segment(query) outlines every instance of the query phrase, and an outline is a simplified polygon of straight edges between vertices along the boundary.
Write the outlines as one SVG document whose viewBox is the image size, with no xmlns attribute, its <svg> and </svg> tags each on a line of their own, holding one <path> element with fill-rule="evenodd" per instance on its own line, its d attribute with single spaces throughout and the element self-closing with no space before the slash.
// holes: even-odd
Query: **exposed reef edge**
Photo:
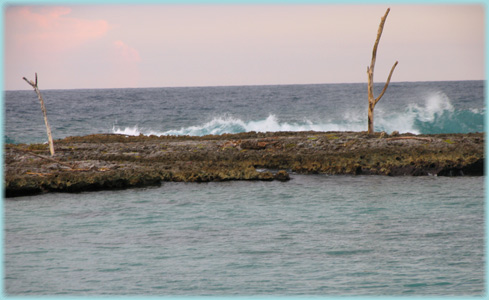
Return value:
<svg viewBox="0 0 489 300">
<path fill-rule="evenodd" d="M 415 176 L 484 176 L 484 133 L 418 135 L 377 133 L 369 136 L 366 132 L 309 132 L 275 132 L 261 133 L 251 132 L 235 134 L 211 135 L 201 137 L 187 136 L 130 136 L 115 134 L 99 134 L 69 137 L 55 141 L 56 156 L 50 158 L 48 146 L 44 144 L 6 144 L 4 151 L 4 184 L 6 197 L 33 195 L 51 192 L 76 192 L 121 189 L 136 187 L 156 186 L 168 181 L 201 182 L 235 180 L 275 180 L 286 181 L 290 179 L 289 173 L 338 175 L 343 174 L 362 175 Z"/>
</svg>

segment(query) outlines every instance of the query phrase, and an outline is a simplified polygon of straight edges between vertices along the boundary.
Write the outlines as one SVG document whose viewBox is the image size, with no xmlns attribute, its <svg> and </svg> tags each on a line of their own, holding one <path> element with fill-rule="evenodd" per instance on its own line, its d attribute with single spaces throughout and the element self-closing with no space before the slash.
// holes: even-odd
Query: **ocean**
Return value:
<svg viewBox="0 0 489 300">
<path fill-rule="evenodd" d="M 233 133 L 249 131 L 367 131 L 367 84 L 349 84 L 207 87 L 123 89 L 45 90 L 41 89 L 54 139 L 96 133 L 117 133 L 133 135 L 199 135 Z M 485 108 L 484 95 L 484 81 L 454 81 L 450 82 L 421 82 L 391 83 L 386 93 L 375 108 L 375 130 L 390 133 L 394 131 L 416 133 L 454 133 L 483 132 Z M 6 143 L 41 143 L 47 141 L 45 125 L 36 94 L 31 90 L 19 91 L 6 91 L 4 95 L 5 109 L 5 128 L 4 139 Z M 375 95 L 384 87 L 376 84 Z"/>
<path fill-rule="evenodd" d="M 289 182 L 256 182 L 164 183 L 159 187 L 71 194 L 57 193 L 3 200 L 4 267 L 3 271 L 4 291 L 7 295 L 52 295 L 229 296 L 464 296 L 485 295 L 485 202 L 483 177 L 406 177 L 301 175 L 292 173 Z M 132 135 L 198 135 L 232 133 L 247 131 L 366 131 L 366 84 L 322 84 L 307 85 L 68 90 L 42 90 L 54 138 L 100 133 L 118 133 Z M 484 132 L 484 81 L 392 83 L 374 111 L 376 131 L 396 131 L 422 134 Z M 44 143 L 47 139 L 37 97 L 32 90 L 4 92 L 4 141 L 8 143 Z"/>
</svg>

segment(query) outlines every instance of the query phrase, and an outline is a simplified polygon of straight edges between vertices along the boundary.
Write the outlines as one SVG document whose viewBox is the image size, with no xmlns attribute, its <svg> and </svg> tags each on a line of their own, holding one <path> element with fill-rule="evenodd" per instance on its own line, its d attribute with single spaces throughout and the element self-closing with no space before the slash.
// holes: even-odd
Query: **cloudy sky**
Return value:
<svg viewBox="0 0 489 300">
<path fill-rule="evenodd" d="M 370 63 L 372 49 L 380 20 L 388 7 L 384 5 L 343 5 L 321 4 L 310 5 L 278 4 L 162 5 L 126 5 L 4 6 L 4 90 L 31 89 L 22 79 L 23 75 L 32 80 L 37 71 L 40 89 L 202 86 L 367 82 L 366 68 Z M 483 5 L 444 5 L 392 5 L 379 46 L 374 82 L 384 82 L 394 62 L 399 61 L 391 81 L 485 80 L 485 13 Z"/>
</svg>

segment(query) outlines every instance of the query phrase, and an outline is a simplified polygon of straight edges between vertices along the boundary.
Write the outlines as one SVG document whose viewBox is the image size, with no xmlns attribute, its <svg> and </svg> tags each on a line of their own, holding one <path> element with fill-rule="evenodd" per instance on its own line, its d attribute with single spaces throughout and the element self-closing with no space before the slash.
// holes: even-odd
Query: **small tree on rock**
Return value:
<svg viewBox="0 0 489 300">
<path fill-rule="evenodd" d="M 380 40 L 385 22 L 390 9 L 389 7 L 385 14 L 381 19 L 378 31 L 376 40 L 373 48 L 371 64 L 367 67 L 368 81 L 368 133 L 370 134 L 374 133 L 374 110 L 375 106 L 384 94 L 387 88 L 394 70 L 398 63 L 397 60 L 392 68 L 390 72 L 387 80 L 384 87 L 379 96 L 375 98 L 373 93 L 374 85 L 373 79 L 374 75 L 374 70 L 378 45 Z"/>
</svg>

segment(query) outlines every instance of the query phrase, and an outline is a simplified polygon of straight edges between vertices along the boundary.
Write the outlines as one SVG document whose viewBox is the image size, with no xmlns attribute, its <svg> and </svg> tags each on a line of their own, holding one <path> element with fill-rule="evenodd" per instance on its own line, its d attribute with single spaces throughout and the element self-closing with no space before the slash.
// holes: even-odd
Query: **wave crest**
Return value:
<svg viewBox="0 0 489 300">
<path fill-rule="evenodd" d="M 375 111 L 375 130 L 389 133 L 396 131 L 403 133 L 425 134 L 446 133 L 462 133 L 483 131 L 484 111 L 474 110 L 456 110 L 446 95 L 442 93 L 435 93 L 426 99 L 424 105 L 410 103 L 404 111 L 388 113 L 379 109 Z M 192 136 L 219 135 L 227 133 L 236 133 L 253 131 L 258 132 L 301 131 L 365 131 L 367 127 L 366 112 L 362 114 L 349 111 L 343 113 L 342 118 L 318 122 L 307 120 L 300 122 L 288 122 L 280 121 L 275 114 L 269 114 L 267 118 L 258 120 L 243 120 L 239 118 L 227 116 L 219 116 L 201 125 L 196 125 L 160 132 L 152 130 L 139 129 L 137 125 L 133 127 L 119 128 L 113 127 L 113 133 L 129 135 L 188 135 Z"/>
</svg>

